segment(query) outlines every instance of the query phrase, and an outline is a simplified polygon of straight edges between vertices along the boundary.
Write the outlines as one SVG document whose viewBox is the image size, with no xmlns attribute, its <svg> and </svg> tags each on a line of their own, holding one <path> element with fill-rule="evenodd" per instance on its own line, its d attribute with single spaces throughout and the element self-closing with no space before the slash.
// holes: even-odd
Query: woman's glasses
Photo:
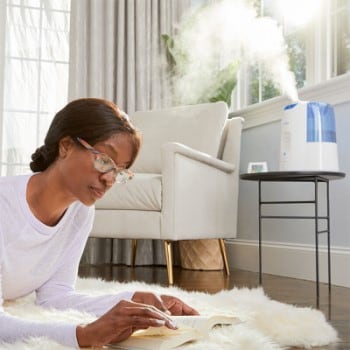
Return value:
<svg viewBox="0 0 350 350">
<path fill-rule="evenodd" d="M 123 168 L 118 167 L 112 159 L 107 154 L 100 152 L 94 148 L 81 138 L 77 137 L 74 139 L 82 146 L 93 153 L 95 158 L 93 164 L 95 169 L 100 172 L 103 173 L 113 172 L 114 177 L 116 183 L 120 184 L 124 184 L 133 178 L 134 174 L 130 170 Z"/>
</svg>

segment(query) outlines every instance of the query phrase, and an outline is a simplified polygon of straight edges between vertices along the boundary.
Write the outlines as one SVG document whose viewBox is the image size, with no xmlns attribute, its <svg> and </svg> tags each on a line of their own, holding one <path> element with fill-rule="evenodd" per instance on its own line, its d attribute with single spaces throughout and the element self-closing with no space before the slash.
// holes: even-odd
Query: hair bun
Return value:
<svg viewBox="0 0 350 350">
<path fill-rule="evenodd" d="M 30 167 L 33 172 L 36 172 L 45 170 L 48 166 L 49 162 L 48 161 L 48 154 L 47 149 L 45 145 L 41 146 L 42 147 L 37 148 L 35 152 L 31 155 L 32 162 L 30 163 Z"/>
</svg>

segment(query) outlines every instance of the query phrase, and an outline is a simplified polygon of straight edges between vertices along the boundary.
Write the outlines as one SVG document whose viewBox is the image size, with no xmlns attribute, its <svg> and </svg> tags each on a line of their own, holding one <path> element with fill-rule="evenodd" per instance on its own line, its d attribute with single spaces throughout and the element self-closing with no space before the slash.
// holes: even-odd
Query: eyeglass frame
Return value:
<svg viewBox="0 0 350 350">
<path fill-rule="evenodd" d="M 126 183 L 134 177 L 134 173 L 128 169 L 124 168 L 118 167 L 112 158 L 105 153 L 97 150 L 93 147 L 87 142 L 81 138 L 79 137 L 75 137 L 74 140 L 81 146 L 90 151 L 94 154 L 95 158 L 94 162 L 93 163 L 94 169 L 101 173 L 102 174 L 106 174 L 112 171 L 114 172 L 114 178 L 116 183 L 119 184 L 124 184 Z M 110 169 L 106 171 L 102 171 L 97 164 L 98 158 L 96 157 L 101 156 L 101 155 L 107 158 L 111 163 L 113 167 Z M 118 180 L 118 175 L 121 175 L 121 180 Z"/>
</svg>

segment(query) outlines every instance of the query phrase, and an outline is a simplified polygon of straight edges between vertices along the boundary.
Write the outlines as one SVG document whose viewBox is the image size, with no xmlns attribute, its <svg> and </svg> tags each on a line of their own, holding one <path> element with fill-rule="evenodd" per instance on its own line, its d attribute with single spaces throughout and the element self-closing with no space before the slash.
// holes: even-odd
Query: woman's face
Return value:
<svg viewBox="0 0 350 350">
<path fill-rule="evenodd" d="M 95 152 L 84 147 L 74 142 L 69 153 L 62 164 L 61 169 L 63 167 L 62 176 L 65 183 L 65 187 L 75 200 L 79 200 L 86 205 L 90 205 L 94 204 L 96 200 L 102 198 L 105 193 L 115 182 L 115 172 L 111 171 L 104 173 L 98 171 L 94 166 L 94 162 L 97 156 Z M 124 169 L 131 161 L 133 153 L 133 148 L 129 134 L 115 134 L 105 140 L 92 145 L 93 149 L 110 157 L 119 169 Z"/>
</svg>

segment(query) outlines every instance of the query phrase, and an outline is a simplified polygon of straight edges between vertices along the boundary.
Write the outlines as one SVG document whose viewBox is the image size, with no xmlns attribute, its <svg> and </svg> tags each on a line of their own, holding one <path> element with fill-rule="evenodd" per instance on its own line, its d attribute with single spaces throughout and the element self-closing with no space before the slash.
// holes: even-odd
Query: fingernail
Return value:
<svg viewBox="0 0 350 350">
<path fill-rule="evenodd" d="M 171 320 L 170 319 L 170 324 L 173 328 L 177 329 L 178 328 L 175 322 Z"/>
<path fill-rule="evenodd" d="M 164 320 L 158 320 L 157 318 L 156 322 L 158 325 L 163 326 L 165 325 L 166 321 Z"/>
<path fill-rule="evenodd" d="M 171 315 L 171 312 L 168 310 L 167 310 L 164 312 L 168 315 Z"/>
</svg>

